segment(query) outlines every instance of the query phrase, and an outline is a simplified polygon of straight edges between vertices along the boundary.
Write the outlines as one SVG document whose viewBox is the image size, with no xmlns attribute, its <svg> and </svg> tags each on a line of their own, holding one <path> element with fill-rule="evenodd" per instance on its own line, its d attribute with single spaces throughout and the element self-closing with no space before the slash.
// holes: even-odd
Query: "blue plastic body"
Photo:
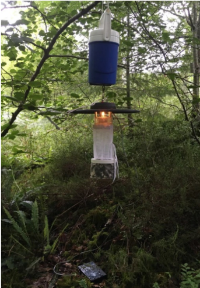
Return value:
<svg viewBox="0 0 200 288">
<path fill-rule="evenodd" d="M 108 86 L 116 84 L 117 66 L 118 52 L 119 44 L 114 42 L 104 41 L 96 41 L 94 42 L 90 42 L 89 45 L 89 84 L 94 85 L 103 85 Z"/>
</svg>

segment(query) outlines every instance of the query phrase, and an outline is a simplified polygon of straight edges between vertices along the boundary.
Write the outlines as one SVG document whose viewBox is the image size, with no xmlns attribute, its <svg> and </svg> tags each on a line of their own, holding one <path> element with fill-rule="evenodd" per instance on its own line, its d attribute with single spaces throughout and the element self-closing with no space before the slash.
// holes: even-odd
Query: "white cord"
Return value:
<svg viewBox="0 0 200 288">
<path fill-rule="evenodd" d="M 115 180 L 117 176 L 119 179 L 119 168 L 117 156 L 116 152 L 116 148 L 114 144 L 113 145 L 114 159 L 114 176 L 112 184 Z"/>
<path fill-rule="evenodd" d="M 105 5 L 106 3 L 107 5 L 107 9 L 109 9 L 109 1 L 105 1 Z M 103 7 L 103 3 L 104 1 L 102 1 L 102 15 L 104 12 Z"/>
</svg>

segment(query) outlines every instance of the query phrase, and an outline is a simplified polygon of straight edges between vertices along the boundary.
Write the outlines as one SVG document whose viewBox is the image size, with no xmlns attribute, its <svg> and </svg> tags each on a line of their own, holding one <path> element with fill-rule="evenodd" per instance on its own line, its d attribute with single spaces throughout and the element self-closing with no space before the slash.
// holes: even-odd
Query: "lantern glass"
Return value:
<svg viewBox="0 0 200 288">
<path fill-rule="evenodd" d="M 95 124 L 98 125 L 105 125 L 103 126 L 111 125 L 112 123 L 112 112 L 107 112 L 109 111 L 103 112 L 105 111 L 101 111 L 99 112 L 95 112 Z"/>
</svg>

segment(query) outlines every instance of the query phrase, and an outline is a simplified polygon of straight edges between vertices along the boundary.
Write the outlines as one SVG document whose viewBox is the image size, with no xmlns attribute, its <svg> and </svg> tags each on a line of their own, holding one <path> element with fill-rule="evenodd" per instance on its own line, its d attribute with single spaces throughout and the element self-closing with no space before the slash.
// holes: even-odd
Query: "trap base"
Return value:
<svg viewBox="0 0 200 288">
<path fill-rule="evenodd" d="M 115 176 L 115 168 L 116 164 L 115 163 L 115 159 L 109 160 L 100 160 L 92 158 L 91 160 L 90 177 L 90 178 L 107 179 L 113 179 Z"/>
</svg>

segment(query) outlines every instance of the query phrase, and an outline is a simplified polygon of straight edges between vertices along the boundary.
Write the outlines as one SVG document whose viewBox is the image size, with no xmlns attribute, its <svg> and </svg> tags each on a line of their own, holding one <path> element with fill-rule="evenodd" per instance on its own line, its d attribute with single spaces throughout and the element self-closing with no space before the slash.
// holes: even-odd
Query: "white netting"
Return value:
<svg viewBox="0 0 200 288">
<path fill-rule="evenodd" d="M 106 126 L 102 125 L 94 125 L 93 128 L 93 146 L 94 158 L 103 160 L 104 159 L 112 159 L 114 158 L 113 143 L 113 125 Z"/>
</svg>

